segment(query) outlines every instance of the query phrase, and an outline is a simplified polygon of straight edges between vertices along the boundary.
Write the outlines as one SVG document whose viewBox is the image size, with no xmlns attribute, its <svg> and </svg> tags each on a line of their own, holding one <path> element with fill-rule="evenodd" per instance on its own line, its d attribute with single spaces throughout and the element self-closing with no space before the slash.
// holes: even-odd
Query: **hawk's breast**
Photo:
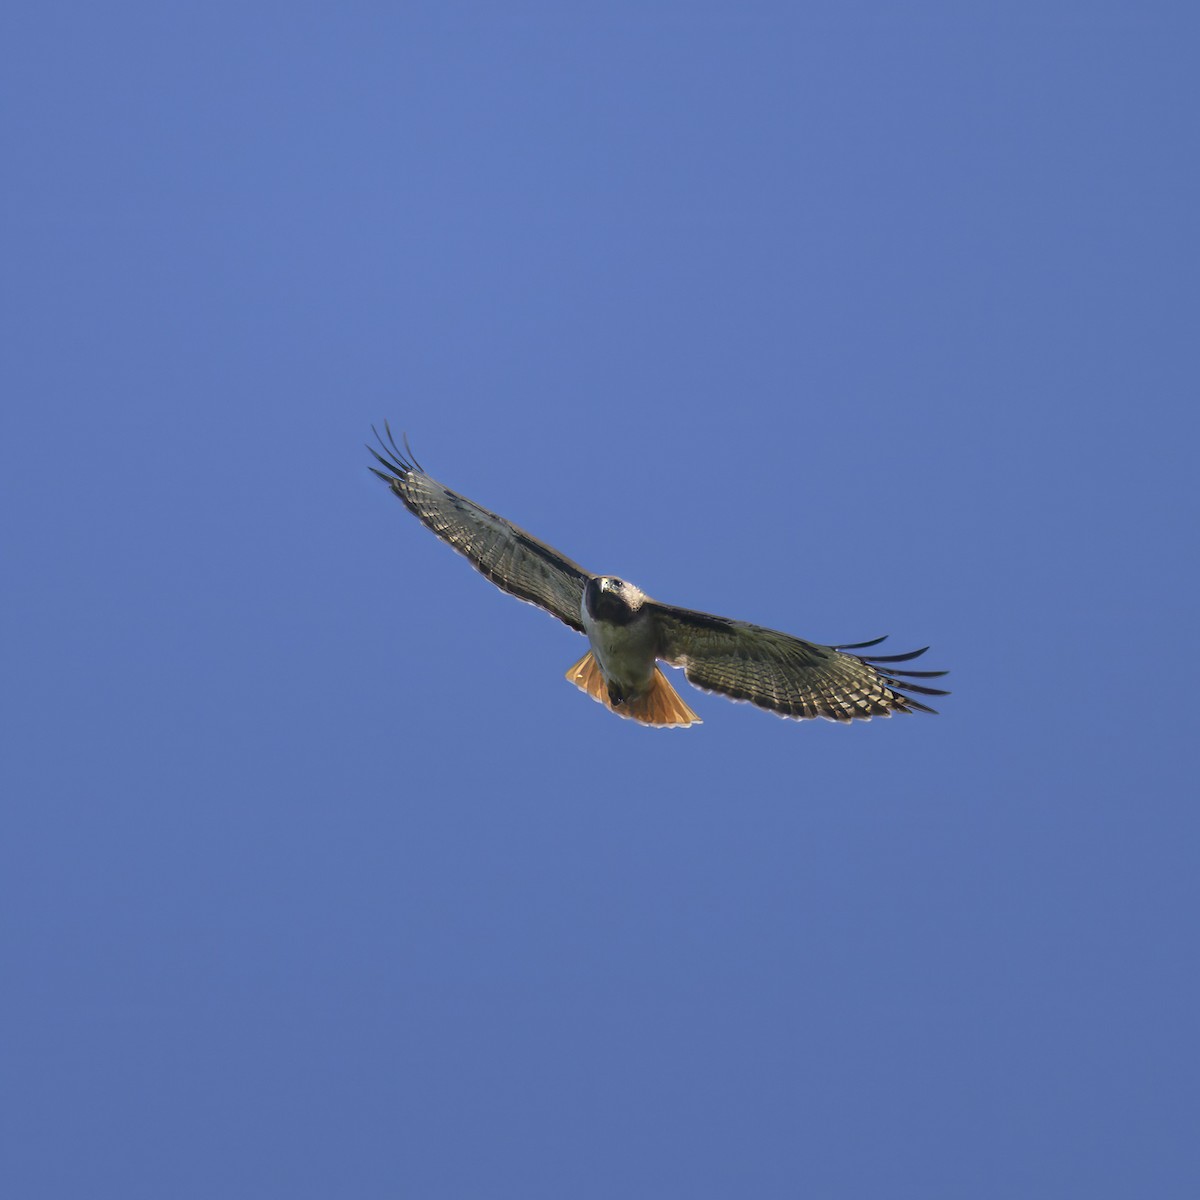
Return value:
<svg viewBox="0 0 1200 1200">
<path fill-rule="evenodd" d="M 607 681 L 616 685 L 619 691 L 630 698 L 642 695 L 651 682 L 656 662 L 657 631 L 650 614 L 641 608 L 642 595 L 637 589 L 618 580 L 603 578 L 589 580 L 585 588 L 581 610 L 582 622 L 594 654 Z"/>
</svg>

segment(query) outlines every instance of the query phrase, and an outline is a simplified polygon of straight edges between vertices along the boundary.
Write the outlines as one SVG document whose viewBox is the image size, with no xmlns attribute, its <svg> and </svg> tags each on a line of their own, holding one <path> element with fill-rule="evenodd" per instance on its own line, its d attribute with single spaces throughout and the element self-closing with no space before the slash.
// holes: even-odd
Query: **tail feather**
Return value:
<svg viewBox="0 0 1200 1200">
<path fill-rule="evenodd" d="M 566 672 L 566 678 L 595 700 L 619 716 L 657 727 L 687 727 L 702 721 L 681 698 L 663 674 L 660 668 L 655 667 L 650 688 L 643 696 L 614 707 L 609 700 L 607 685 L 594 653 L 590 650 Z"/>
<path fill-rule="evenodd" d="M 607 687 L 598 663 L 590 649 L 581 659 L 567 671 L 565 678 L 597 701 L 607 705 Z"/>
</svg>

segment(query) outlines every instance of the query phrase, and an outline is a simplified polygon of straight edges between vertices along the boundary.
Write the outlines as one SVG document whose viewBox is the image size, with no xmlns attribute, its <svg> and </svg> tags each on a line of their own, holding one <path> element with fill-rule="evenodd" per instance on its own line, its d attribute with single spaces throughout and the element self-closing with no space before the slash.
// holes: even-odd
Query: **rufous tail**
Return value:
<svg viewBox="0 0 1200 1200">
<path fill-rule="evenodd" d="M 687 727 L 702 721 L 681 698 L 656 665 L 650 687 L 645 695 L 635 700 L 628 700 L 616 707 L 609 701 L 607 683 L 593 653 L 590 649 L 566 674 L 566 678 L 595 700 L 619 716 L 657 727 Z"/>
</svg>

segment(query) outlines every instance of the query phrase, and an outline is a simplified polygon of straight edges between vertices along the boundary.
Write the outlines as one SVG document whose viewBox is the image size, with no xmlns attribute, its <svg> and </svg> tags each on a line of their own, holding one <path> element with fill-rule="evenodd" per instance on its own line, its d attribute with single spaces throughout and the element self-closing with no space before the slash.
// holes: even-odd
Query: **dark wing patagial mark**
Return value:
<svg viewBox="0 0 1200 1200">
<path fill-rule="evenodd" d="M 591 575 L 565 556 L 500 516 L 485 509 L 432 479 L 421 468 L 404 438 L 406 454 L 400 451 L 385 421 L 386 440 L 372 427 L 383 454 L 370 446 L 366 447 L 385 470 L 369 469 L 390 486 L 393 492 L 422 523 L 466 558 L 495 585 L 522 600 L 538 605 L 577 631 L 583 632 L 580 611 L 584 585 Z"/>
<path fill-rule="evenodd" d="M 949 693 L 907 681 L 913 678 L 931 678 L 947 674 L 941 671 L 924 672 L 900 670 L 887 664 L 913 660 L 925 650 L 892 656 L 865 656 L 846 652 L 874 647 L 885 639 L 840 646 L 821 645 L 751 624 L 651 602 L 647 603 L 659 626 L 659 656 L 670 664 L 683 667 L 687 678 L 696 686 L 797 719 L 819 717 L 842 722 L 911 711 L 936 712 L 907 693 L 942 695 Z"/>
</svg>

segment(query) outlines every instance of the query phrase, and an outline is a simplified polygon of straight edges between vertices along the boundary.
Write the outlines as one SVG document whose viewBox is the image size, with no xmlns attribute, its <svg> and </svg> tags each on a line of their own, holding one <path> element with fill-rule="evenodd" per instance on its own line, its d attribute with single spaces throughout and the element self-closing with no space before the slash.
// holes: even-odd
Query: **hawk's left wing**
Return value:
<svg viewBox="0 0 1200 1200">
<path fill-rule="evenodd" d="M 402 455 L 385 423 L 389 446 L 376 434 L 384 454 L 368 448 L 387 472 L 370 468 L 429 529 L 470 560 L 477 569 L 501 589 L 525 601 L 536 604 L 579 632 L 584 632 L 581 617 L 582 594 L 590 574 L 563 555 L 510 522 L 445 487 L 425 474 L 413 457 Z"/>
<path fill-rule="evenodd" d="M 944 695 L 948 693 L 907 680 L 937 677 L 947 672 L 901 670 L 890 664 L 906 662 L 924 653 L 925 649 L 893 656 L 862 656 L 845 651 L 866 649 L 885 639 L 837 647 L 812 643 L 777 631 L 734 620 L 647 601 L 659 629 L 659 658 L 684 669 L 687 679 L 696 686 L 797 719 L 819 717 L 842 722 L 917 710 L 930 713 L 937 711 L 905 694 Z"/>
</svg>

